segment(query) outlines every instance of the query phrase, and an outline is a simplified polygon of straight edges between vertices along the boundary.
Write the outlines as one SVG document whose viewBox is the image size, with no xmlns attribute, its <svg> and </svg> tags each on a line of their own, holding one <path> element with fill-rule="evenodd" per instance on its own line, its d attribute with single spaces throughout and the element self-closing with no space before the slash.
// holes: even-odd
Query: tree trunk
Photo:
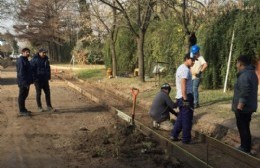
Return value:
<svg viewBox="0 0 260 168">
<path fill-rule="evenodd" d="M 112 60 L 112 73 L 113 77 L 116 77 L 117 75 L 117 61 L 116 56 L 115 41 L 114 43 L 113 39 L 111 39 L 110 48 Z"/>
<path fill-rule="evenodd" d="M 117 64 L 116 53 L 115 44 L 117 36 L 116 26 L 117 22 L 117 13 L 115 8 L 112 8 L 113 14 L 113 25 L 110 31 L 110 41 L 111 39 L 110 48 L 112 60 L 112 76 L 115 77 L 117 76 Z M 113 5 L 115 5 L 115 0 L 113 0 Z"/>
<path fill-rule="evenodd" d="M 141 82 L 145 82 L 144 78 L 145 74 L 144 61 L 144 41 L 145 31 L 141 30 L 139 32 L 139 37 L 137 37 L 137 48 L 138 64 L 139 72 L 138 76 L 139 74 L 139 79 Z"/>
<path fill-rule="evenodd" d="M 186 43 L 185 41 L 186 45 L 185 43 L 186 48 L 185 46 L 186 49 L 186 52 L 184 53 L 189 53 L 190 51 L 190 46 L 191 48 L 190 41 L 190 35 L 186 33 L 185 37 L 186 41 L 185 39 Z"/>
</svg>

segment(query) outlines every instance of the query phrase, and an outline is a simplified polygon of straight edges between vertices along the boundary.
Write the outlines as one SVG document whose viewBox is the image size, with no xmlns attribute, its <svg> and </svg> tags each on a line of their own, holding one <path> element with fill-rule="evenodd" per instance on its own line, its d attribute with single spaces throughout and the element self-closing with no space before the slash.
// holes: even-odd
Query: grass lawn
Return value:
<svg viewBox="0 0 260 168">
<path fill-rule="evenodd" d="M 106 74 L 106 70 L 104 69 L 82 69 L 84 70 L 79 70 L 75 71 L 77 77 L 84 80 L 96 80 L 104 78 Z"/>
</svg>

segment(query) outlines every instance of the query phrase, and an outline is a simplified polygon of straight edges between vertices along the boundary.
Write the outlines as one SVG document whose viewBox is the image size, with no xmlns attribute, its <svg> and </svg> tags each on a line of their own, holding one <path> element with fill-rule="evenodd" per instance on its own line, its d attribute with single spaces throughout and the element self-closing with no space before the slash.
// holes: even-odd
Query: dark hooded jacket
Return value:
<svg viewBox="0 0 260 168">
<path fill-rule="evenodd" d="M 17 59 L 16 65 L 17 75 L 17 80 L 18 86 L 27 87 L 33 82 L 32 75 L 31 67 L 27 57 L 21 56 Z"/>
<path fill-rule="evenodd" d="M 36 54 L 32 59 L 30 62 L 31 63 L 32 71 L 33 81 L 36 82 L 46 82 L 51 79 L 51 73 L 49 61 L 47 56 L 46 56 L 43 58 L 41 58 L 39 54 Z"/>
<path fill-rule="evenodd" d="M 237 106 L 239 102 L 244 104 L 244 108 L 241 112 L 247 113 L 250 112 L 256 112 L 257 108 L 257 104 L 258 84 L 258 78 L 255 71 L 255 67 L 251 65 L 249 66 L 248 66 L 243 70 L 240 71 L 237 75 L 237 80 L 234 86 L 234 95 L 232 105 L 232 111 L 237 112 Z"/>
</svg>

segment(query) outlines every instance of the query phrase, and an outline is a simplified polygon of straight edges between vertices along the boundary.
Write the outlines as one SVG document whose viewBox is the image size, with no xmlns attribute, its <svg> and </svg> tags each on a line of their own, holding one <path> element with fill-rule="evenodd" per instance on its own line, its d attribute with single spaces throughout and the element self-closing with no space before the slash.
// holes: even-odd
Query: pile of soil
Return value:
<svg viewBox="0 0 260 168">
<path fill-rule="evenodd" d="M 116 168 L 139 168 L 179 168 L 184 167 L 180 162 L 173 158 L 168 157 L 158 143 L 151 138 L 142 134 L 135 129 L 131 126 L 121 123 L 117 123 L 117 124 L 99 128 L 91 132 L 83 128 L 75 132 L 73 139 L 72 148 L 72 153 L 78 156 L 73 158 L 75 158 L 86 163 L 88 167 L 95 168 L 93 167 L 104 168 Z"/>
</svg>

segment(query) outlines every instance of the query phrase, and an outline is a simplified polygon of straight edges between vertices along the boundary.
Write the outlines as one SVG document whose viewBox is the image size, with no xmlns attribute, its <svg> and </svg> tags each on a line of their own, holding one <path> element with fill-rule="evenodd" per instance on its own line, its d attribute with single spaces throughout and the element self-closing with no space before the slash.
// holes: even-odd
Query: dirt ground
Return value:
<svg viewBox="0 0 260 168">
<path fill-rule="evenodd" d="M 208 90 L 210 91 L 200 90 L 202 100 L 201 107 L 197 109 L 195 109 L 194 118 L 193 130 L 201 132 L 224 142 L 234 147 L 238 147 L 240 143 L 240 140 L 235 121 L 234 114 L 230 109 L 231 107 L 231 100 L 233 95 L 232 90 L 225 94 L 218 90 Z M 132 99 L 131 88 L 134 87 L 138 88 L 140 92 L 137 98 L 137 103 L 142 109 L 137 112 L 137 116 L 141 121 L 148 120 L 151 124 L 151 120 L 147 113 L 151 105 L 153 99 L 158 90 L 159 87 L 153 80 L 143 83 L 133 78 L 123 78 L 121 77 L 109 79 L 104 77 L 99 79 L 95 78 L 91 79 L 88 79 L 82 83 L 77 83 L 83 88 L 87 88 L 88 92 L 98 96 L 104 92 L 109 92 L 110 95 L 119 96 L 121 100 L 129 100 L 124 103 L 123 111 L 127 112 L 131 112 L 131 103 Z M 253 114 L 251 123 L 252 145 L 252 152 L 256 154 L 259 159 L 260 157 L 260 133 L 259 129 L 260 125 L 260 112 L 258 109 L 258 112 Z M 108 103 L 121 109 L 121 101 L 114 100 L 113 96 L 109 97 L 105 97 L 102 94 L 102 99 L 105 99 L 106 103 Z M 65 78 L 70 79 L 76 72 L 63 70 L 65 71 L 61 71 L 60 75 L 65 76 Z M 171 93 L 171 97 L 174 99 L 175 94 L 175 90 L 174 86 Z M 92 69 L 96 67 L 90 66 L 85 66 L 85 69 Z M 90 88 L 88 87 L 95 86 L 95 88 Z M 128 104 L 128 108 L 126 108 L 126 104 Z M 176 117 L 172 116 L 173 120 Z"/>
<path fill-rule="evenodd" d="M 182 167 L 185 166 L 173 158 L 167 157 L 164 152 L 156 142 L 140 133 L 132 130 L 128 125 L 123 124 L 109 112 L 106 107 L 95 103 L 87 99 L 83 96 L 68 88 L 64 82 L 54 77 L 50 83 L 53 106 L 57 109 L 57 112 L 51 113 L 45 112 L 41 113 L 37 112 L 34 87 L 35 86 L 31 85 L 29 96 L 26 103 L 27 108 L 33 112 L 33 117 L 18 117 L 17 98 L 18 92 L 18 88 L 16 84 L 16 75 L 14 67 L 9 67 L 1 71 L 0 85 L 0 150 L 0 167 L 11 168 L 27 168 L 46 167 L 50 168 L 69 167 L 106 168 L 130 168 L 134 167 L 151 168 L 167 168 Z M 42 97 L 43 105 L 46 103 Z"/>
</svg>

